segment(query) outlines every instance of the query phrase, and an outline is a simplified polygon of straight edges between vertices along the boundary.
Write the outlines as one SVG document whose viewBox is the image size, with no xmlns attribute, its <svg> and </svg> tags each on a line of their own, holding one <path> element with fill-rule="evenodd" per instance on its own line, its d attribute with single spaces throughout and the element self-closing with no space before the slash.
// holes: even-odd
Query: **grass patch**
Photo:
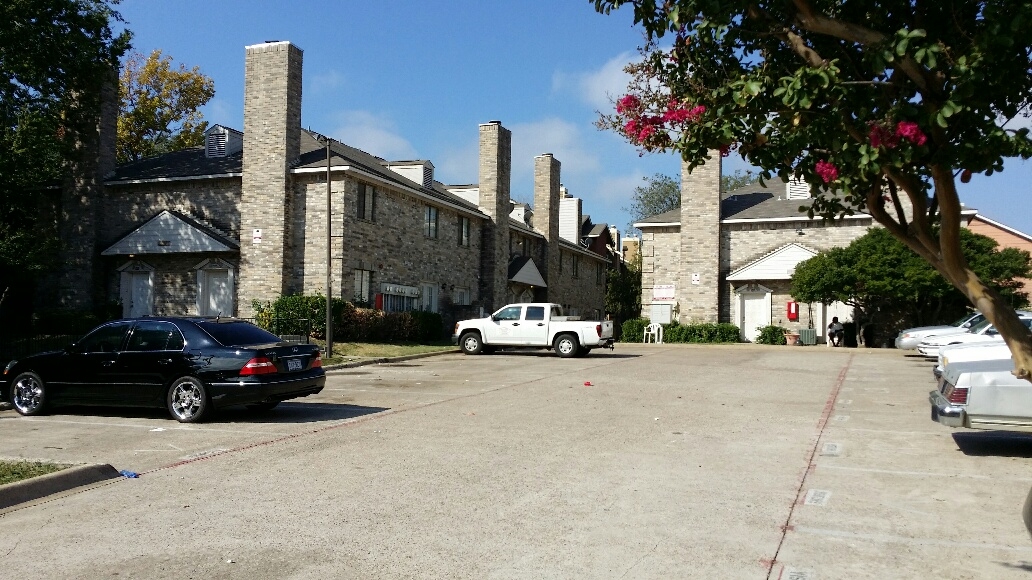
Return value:
<svg viewBox="0 0 1032 580">
<path fill-rule="evenodd" d="M 339 364 L 367 358 L 384 358 L 455 350 L 456 346 L 449 344 L 402 344 L 339 342 L 334 341 L 333 356 L 323 356 L 323 365 Z M 325 341 L 312 340 L 312 342 L 325 348 Z"/>
<path fill-rule="evenodd" d="M 68 467 L 68 465 L 47 463 L 30 461 L 0 461 L 0 485 L 6 484 L 59 471 Z"/>
</svg>

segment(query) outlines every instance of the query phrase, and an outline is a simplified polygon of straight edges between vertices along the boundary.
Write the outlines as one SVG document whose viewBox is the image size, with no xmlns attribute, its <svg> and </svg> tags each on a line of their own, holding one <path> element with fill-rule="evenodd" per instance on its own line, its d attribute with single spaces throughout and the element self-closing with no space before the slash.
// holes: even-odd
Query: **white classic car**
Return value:
<svg viewBox="0 0 1032 580">
<path fill-rule="evenodd" d="M 951 345 L 1002 340 L 998 332 L 990 321 L 987 319 L 968 330 L 933 336 L 925 339 L 918 346 L 918 352 L 926 357 L 937 358 L 940 348 Z M 1032 326 L 1032 313 L 1019 311 L 1019 318 L 1026 327 Z"/>
<path fill-rule="evenodd" d="M 941 376 L 945 368 L 954 363 L 994 360 L 1011 360 L 1011 354 L 1010 349 L 1002 339 L 994 341 L 951 345 L 940 348 L 938 356 L 938 363 L 933 369 L 933 374 L 936 380 Z"/>
<path fill-rule="evenodd" d="M 947 426 L 979 429 L 1032 431 L 1032 382 L 1017 378 L 1013 373 L 1013 362 L 1008 359 L 949 364 L 939 381 L 937 390 L 930 391 L 931 419 Z"/>
<path fill-rule="evenodd" d="M 948 325 L 918 327 L 901 330 L 895 340 L 895 345 L 897 349 L 911 350 L 916 349 L 919 343 L 926 338 L 939 334 L 952 333 L 965 330 L 985 320 L 984 315 L 976 311 L 965 315 Z"/>
</svg>

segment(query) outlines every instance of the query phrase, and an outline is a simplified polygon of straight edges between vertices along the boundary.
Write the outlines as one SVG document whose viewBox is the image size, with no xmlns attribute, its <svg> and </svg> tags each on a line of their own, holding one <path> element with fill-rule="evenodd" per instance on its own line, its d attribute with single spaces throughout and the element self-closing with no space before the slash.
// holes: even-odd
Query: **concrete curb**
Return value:
<svg viewBox="0 0 1032 580">
<path fill-rule="evenodd" d="M 0 510 L 38 499 L 58 493 L 122 476 L 115 468 L 108 464 L 87 464 L 69 467 L 60 471 L 0 486 Z"/>
<path fill-rule="evenodd" d="M 461 349 L 455 349 L 438 351 L 434 352 L 392 357 L 371 358 L 345 363 L 335 364 L 323 368 L 327 372 L 375 364 L 381 364 L 425 358 L 445 354 L 461 353 Z"/>
</svg>

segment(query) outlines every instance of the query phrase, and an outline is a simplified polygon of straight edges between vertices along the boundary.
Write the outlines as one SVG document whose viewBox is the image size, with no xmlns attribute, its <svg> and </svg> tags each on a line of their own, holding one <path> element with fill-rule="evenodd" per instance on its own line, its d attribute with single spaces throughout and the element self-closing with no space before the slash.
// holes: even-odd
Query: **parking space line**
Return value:
<svg viewBox="0 0 1032 580">
<path fill-rule="evenodd" d="M 851 531 L 795 526 L 793 531 L 813 535 L 842 538 L 880 543 L 891 543 L 922 546 L 938 546 L 950 548 L 958 548 L 1007 551 L 1027 553 L 1032 553 L 1032 546 L 1011 546 L 1007 545 L 972 542 L 959 542 L 947 540 L 924 538 L 915 538 L 886 534 L 850 532 Z"/>
<path fill-rule="evenodd" d="M 781 531 L 781 536 L 774 554 L 769 563 L 766 579 L 770 580 L 774 568 L 777 563 L 777 558 L 784 543 L 790 528 L 795 509 L 804 493 L 807 478 L 815 466 L 815 459 L 821 444 L 821 440 L 846 379 L 855 355 L 851 353 L 840 371 L 825 405 L 817 426 L 817 436 L 810 451 L 807 465 L 800 479 L 795 497 Z"/>
<path fill-rule="evenodd" d="M 398 389 L 384 389 L 375 387 L 365 388 L 324 388 L 323 392 L 329 391 L 340 392 L 380 393 L 389 394 L 415 394 L 435 396 L 445 397 L 449 396 L 453 396 L 457 393 L 450 393 L 432 392 Z"/>
</svg>

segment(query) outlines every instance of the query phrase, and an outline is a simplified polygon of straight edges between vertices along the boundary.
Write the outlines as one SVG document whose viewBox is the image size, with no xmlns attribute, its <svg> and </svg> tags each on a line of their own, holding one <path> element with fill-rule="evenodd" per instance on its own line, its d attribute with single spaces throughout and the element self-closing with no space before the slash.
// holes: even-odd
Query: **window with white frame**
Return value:
<svg viewBox="0 0 1032 580">
<path fill-rule="evenodd" d="M 438 208 L 431 206 L 426 206 L 425 211 L 424 228 L 424 232 L 427 237 L 434 238 L 438 238 Z"/>
<path fill-rule="evenodd" d="M 405 286 L 397 284 L 385 283 L 380 283 L 380 291 L 382 295 L 382 307 L 385 312 L 404 312 L 418 310 L 420 305 L 420 288 L 412 286 Z"/>
<path fill-rule="evenodd" d="M 420 309 L 429 312 L 438 312 L 438 303 L 439 291 L 436 283 L 423 283 L 421 286 L 421 298 Z"/>
<path fill-rule="evenodd" d="M 470 246 L 470 219 L 466 217 L 459 217 L 458 224 L 458 244 L 461 246 Z"/>
<path fill-rule="evenodd" d="M 471 299 L 470 290 L 467 288 L 455 288 L 453 291 L 453 296 L 452 300 L 454 305 L 463 306 L 467 306 L 471 304 Z"/>
<path fill-rule="evenodd" d="M 371 286 L 372 270 L 354 269 L 354 302 L 368 304 L 371 298 L 370 293 Z"/>
<path fill-rule="evenodd" d="M 357 210 L 357 217 L 364 220 L 375 221 L 375 195 L 376 191 L 374 187 L 370 185 L 358 183 Z"/>
</svg>

